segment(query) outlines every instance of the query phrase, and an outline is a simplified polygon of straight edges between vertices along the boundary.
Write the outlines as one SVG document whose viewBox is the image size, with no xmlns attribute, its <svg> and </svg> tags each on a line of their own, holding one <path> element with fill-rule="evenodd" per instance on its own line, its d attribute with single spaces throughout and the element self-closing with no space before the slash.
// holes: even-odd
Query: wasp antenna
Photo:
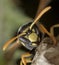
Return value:
<svg viewBox="0 0 59 65">
<path fill-rule="evenodd" d="M 25 34 L 26 33 L 22 33 L 20 34 L 6 42 L 4 46 L 3 47 L 3 51 L 5 51 L 8 46 L 19 37 Z"/>
<path fill-rule="evenodd" d="M 31 30 L 33 26 L 37 21 L 38 23 L 38 21 L 42 16 L 43 14 L 47 12 L 47 11 L 51 9 L 51 6 L 49 6 L 47 7 L 41 11 L 41 13 L 35 18 L 33 23 L 31 24 L 30 28 Z"/>
</svg>

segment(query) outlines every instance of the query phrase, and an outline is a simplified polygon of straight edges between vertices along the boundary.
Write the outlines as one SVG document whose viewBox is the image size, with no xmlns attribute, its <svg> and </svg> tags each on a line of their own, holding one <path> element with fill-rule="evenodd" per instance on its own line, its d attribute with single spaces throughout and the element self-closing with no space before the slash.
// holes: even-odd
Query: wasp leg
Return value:
<svg viewBox="0 0 59 65">
<path fill-rule="evenodd" d="M 50 29 L 50 33 L 54 36 L 54 28 L 55 28 L 59 27 L 59 24 L 55 24 L 57 25 L 53 25 Z"/>
<path fill-rule="evenodd" d="M 22 60 L 20 61 L 20 65 L 23 65 Z"/>
<path fill-rule="evenodd" d="M 22 64 L 26 65 L 28 65 L 26 64 L 32 62 L 30 57 L 31 57 L 32 54 L 28 53 L 26 53 L 21 56 L 21 60 L 20 65 L 24 65 Z M 28 57 L 29 57 L 29 58 L 28 59 Z"/>
<path fill-rule="evenodd" d="M 32 61 L 30 59 L 26 59 L 26 63 L 31 63 Z M 20 65 L 23 65 L 22 59 L 20 62 Z"/>
<path fill-rule="evenodd" d="M 56 40 L 54 36 L 49 32 L 47 30 L 42 24 L 39 24 L 39 29 L 44 35 L 46 33 L 52 40 L 54 43 L 55 44 L 56 44 Z"/>
</svg>

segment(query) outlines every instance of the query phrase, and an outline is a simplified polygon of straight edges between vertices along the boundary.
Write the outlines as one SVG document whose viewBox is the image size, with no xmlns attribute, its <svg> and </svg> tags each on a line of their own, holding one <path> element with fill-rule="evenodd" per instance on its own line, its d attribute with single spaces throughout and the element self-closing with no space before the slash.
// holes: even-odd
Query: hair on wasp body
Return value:
<svg viewBox="0 0 59 65">
<path fill-rule="evenodd" d="M 41 11 L 41 13 L 35 18 L 33 22 L 29 22 L 23 25 L 19 28 L 17 36 L 13 38 L 8 41 L 7 41 L 3 47 L 3 50 L 4 52 L 7 48 L 12 42 L 16 40 L 16 43 L 9 49 L 13 48 L 18 45 L 18 46 L 22 45 L 23 46 L 27 49 L 31 51 L 32 50 L 36 48 L 41 40 L 41 34 L 44 35 L 42 34 L 47 34 L 52 40 L 54 43 L 55 44 L 56 44 L 56 40 L 54 36 L 49 32 L 47 30 L 44 26 L 40 23 L 37 24 L 38 20 L 40 20 L 40 19 L 43 15 L 45 13 L 52 8 L 50 7 L 52 6 L 49 6 L 47 7 Z M 24 60 L 24 57 L 27 57 L 31 56 L 32 54 L 29 53 L 25 53 L 25 54 L 21 56 L 21 60 L 20 65 L 24 64 L 25 65 L 26 65 L 26 63 L 31 62 L 31 61 L 29 58 L 27 61 L 27 58 Z M 26 61 L 27 62 L 25 62 L 25 61 Z"/>
</svg>

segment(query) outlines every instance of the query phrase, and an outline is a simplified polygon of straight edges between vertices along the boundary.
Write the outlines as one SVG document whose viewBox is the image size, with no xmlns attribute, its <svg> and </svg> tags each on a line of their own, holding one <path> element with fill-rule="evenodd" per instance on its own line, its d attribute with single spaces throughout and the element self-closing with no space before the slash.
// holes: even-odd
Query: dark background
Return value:
<svg viewBox="0 0 59 65">
<path fill-rule="evenodd" d="M 48 12 L 44 14 L 46 15 L 43 15 L 40 21 L 41 23 L 45 25 L 45 26 L 48 30 L 49 31 L 51 26 L 55 24 L 58 24 L 59 22 L 59 0 L 51 0 L 51 2 L 46 6 L 50 6 L 49 5 L 53 8 Z M 23 11 L 28 17 L 33 18 L 35 17 L 37 10 L 38 5 L 40 1 L 38 0 L 21 0 L 21 7 L 23 10 Z M 19 0 L 15 1 L 17 0 L 14 1 L 18 3 L 16 3 L 18 10 L 19 8 L 20 4 L 19 6 Z M 55 30 L 55 35 L 58 34 L 59 29 L 57 27 Z"/>
</svg>

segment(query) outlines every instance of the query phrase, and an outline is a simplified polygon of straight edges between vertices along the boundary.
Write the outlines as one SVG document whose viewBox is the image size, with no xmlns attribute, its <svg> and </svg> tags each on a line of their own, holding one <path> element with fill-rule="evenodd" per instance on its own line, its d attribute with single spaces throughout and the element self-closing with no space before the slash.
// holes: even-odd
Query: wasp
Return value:
<svg viewBox="0 0 59 65">
<path fill-rule="evenodd" d="M 17 36 L 14 37 L 5 43 L 3 47 L 3 51 L 5 51 L 11 43 L 13 43 L 15 41 L 15 42 L 13 46 L 11 44 L 12 48 L 15 48 L 18 45 L 18 46 L 21 46 L 21 45 L 24 46 L 26 49 L 28 49 L 29 51 L 31 51 L 36 48 L 40 44 L 40 42 L 42 40 L 42 38 L 44 36 L 44 34 L 47 34 L 52 40 L 54 42 L 54 45 L 56 45 L 57 41 L 56 40 L 53 32 L 54 32 L 54 29 L 55 27 L 59 27 L 59 24 L 54 25 L 50 28 L 50 32 L 48 32 L 48 30 L 44 26 L 43 24 L 41 24 L 40 22 L 38 22 L 45 12 L 45 13 L 51 9 L 51 6 L 49 6 L 43 9 L 40 14 L 32 22 L 31 21 L 23 25 L 18 29 Z M 21 56 L 21 62 L 20 62 L 20 65 L 27 65 L 27 63 L 31 63 L 32 62 L 32 59 L 31 59 L 32 58 L 32 54 L 28 52 L 26 53 Z M 16 41 L 15 40 L 16 40 Z"/>
</svg>

